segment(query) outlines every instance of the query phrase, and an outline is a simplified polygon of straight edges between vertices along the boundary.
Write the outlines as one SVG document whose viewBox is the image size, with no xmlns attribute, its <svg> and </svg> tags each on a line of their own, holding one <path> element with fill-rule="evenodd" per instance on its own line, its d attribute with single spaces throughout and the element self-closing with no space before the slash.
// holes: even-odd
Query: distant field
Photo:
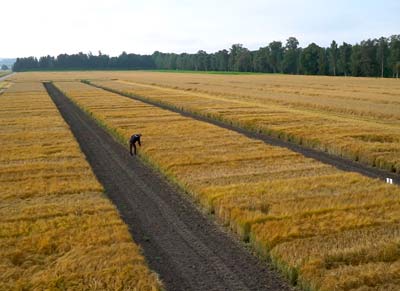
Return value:
<svg viewBox="0 0 400 291">
<path fill-rule="evenodd" d="M 141 71 L 145 73 L 149 72 L 153 72 L 172 73 L 176 73 L 195 74 L 207 74 L 226 75 L 266 75 L 267 73 L 246 72 L 228 71 L 199 71 L 181 70 L 148 70 L 144 71 Z"/>
<path fill-rule="evenodd" d="M 40 82 L 20 82 L 13 85 L 0 96 L 0 284 L 0 290 L 131 290 L 132 285 L 141 290 L 155 291 L 162 288 L 156 275 L 149 270 L 138 246 L 134 244 L 127 227 L 122 221 L 114 206 L 103 194 L 103 187 L 99 184 L 73 136 Z"/>
<path fill-rule="evenodd" d="M 395 80 L 367 80 L 321 77 L 277 76 L 232 76 L 228 77 L 214 76 L 192 76 L 184 75 L 180 78 L 169 74 L 138 74 L 137 76 L 125 77 L 128 81 L 121 80 L 111 81 L 94 81 L 95 84 L 169 104 L 173 106 L 238 125 L 252 130 L 269 134 L 309 147 L 324 151 L 394 172 L 400 172 L 400 83 Z"/>
<path fill-rule="evenodd" d="M 20 80 L 34 78 L 60 80 L 87 79 L 96 84 L 131 94 L 135 94 L 217 119 L 259 132 L 262 132 L 309 147 L 394 172 L 400 172 L 400 81 L 393 79 L 271 75 L 221 75 L 149 72 L 127 72 L 87 72 L 33 73 L 19 74 L 16 78 Z"/>
<path fill-rule="evenodd" d="M 124 143 L 132 132 L 143 132 L 144 145 L 138 153 L 196 198 L 203 207 L 214 213 L 219 221 L 228 226 L 245 240 L 249 240 L 253 247 L 262 255 L 270 256 L 277 266 L 295 282 L 311 290 L 397 290 L 400 285 L 400 254 L 399 250 L 400 228 L 400 190 L 397 186 L 391 185 L 353 173 L 345 172 L 279 147 L 273 147 L 220 127 L 189 118 L 78 82 L 55 82 L 57 87 L 106 127 Z M 153 87 L 139 86 L 147 94 L 154 94 Z"/>
</svg>

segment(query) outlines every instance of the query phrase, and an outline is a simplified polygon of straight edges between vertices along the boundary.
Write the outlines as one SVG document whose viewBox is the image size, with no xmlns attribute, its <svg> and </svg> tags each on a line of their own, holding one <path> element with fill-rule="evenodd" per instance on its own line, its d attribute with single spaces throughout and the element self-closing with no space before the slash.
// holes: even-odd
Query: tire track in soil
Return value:
<svg viewBox="0 0 400 291">
<path fill-rule="evenodd" d="M 373 167 L 338 156 L 333 155 L 329 153 L 306 147 L 265 134 L 253 131 L 228 123 L 228 121 L 221 121 L 196 113 L 175 107 L 168 104 L 150 100 L 147 98 L 138 96 L 131 94 L 126 94 L 109 88 L 94 84 L 89 81 L 84 81 L 84 83 L 107 91 L 151 105 L 178 113 L 183 116 L 192 118 L 201 121 L 213 124 L 223 128 L 231 130 L 244 135 L 250 138 L 260 140 L 269 145 L 283 147 L 308 157 L 333 166 L 341 170 L 360 173 L 362 175 L 383 180 L 387 178 L 391 178 L 394 184 L 400 185 L 400 175 L 398 174 L 374 167 Z"/>
<path fill-rule="evenodd" d="M 134 239 L 142 248 L 150 268 L 158 273 L 167 290 L 230 290 L 293 290 L 277 271 L 273 270 L 269 265 L 251 254 L 242 243 L 233 238 L 201 213 L 185 194 L 169 183 L 159 174 L 142 163 L 139 159 L 130 157 L 127 149 L 115 140 L 90 117 L 65 96 L 51 83 L 43 83 L 46 89 L 73 133 L 97 177 L 104 187 L 107 195 L 117 207 L 123 220 L 127 224 Z"/>
</svg>

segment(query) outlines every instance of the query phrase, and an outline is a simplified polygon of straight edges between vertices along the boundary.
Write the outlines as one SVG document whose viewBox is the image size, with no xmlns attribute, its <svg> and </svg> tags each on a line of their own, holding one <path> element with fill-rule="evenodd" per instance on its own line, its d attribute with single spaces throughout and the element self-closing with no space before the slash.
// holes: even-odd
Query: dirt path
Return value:
<svg viewBox="0 0 400 291">
<path fill-rule="evenodd" d="M 10 73 L 1 77 L 0 78 L 0 82 L 5 80 L 15 74 L 15 72 L 11 72 L 13 73 Z"/>
<path fill-rule="evenodd" d="M 393 179 L 393 183 L 400 185 L 400 175 L 369 166 L 350 160 L 313 149 L 309 148 L 305 148 L 299 145 L 292 143 L 267 135 L 258 133 L 219 121 L 213 119 L 202 115 L 189 112 L 177 108 L 171 105 L 163 104 L 142 97 L 124 94 L 115 90 L 93 84 L 88 82 L 89 85 L 136 100 L 155 106 L 175 112 L 187 117 L 206 122 L 234 131 L 244 135 L 250 138 L 261 140 L 270 145 L 284 147 L 308 157 L 336 167 L 337 168 L 346 171 L 357 172 L 368 177 L 377 178 L 384 180 L 387 178 Z"/>
<path fill-rule="evenodd" d="M 105 188 L 107 194 L 117 207 L 123 219 L 129 227 L 135 241 L 141 245 L 150 267 L 159 274 L 168 290 L 216 290 L 220 291 L 225 290 L 292 290 L 276 271 L 270 269 L 266 262 L 262 262 L 251 254 L 242 244 L 228 235 L 200 212 L 191 201 L 138 159 L 130 157 L 127 149 L 117 142 L 91 118 L 75 105 L 50 83 L 46 83 L 45 86 L 56 105 L 73 132 L 96 175 Z"/>
</svg>

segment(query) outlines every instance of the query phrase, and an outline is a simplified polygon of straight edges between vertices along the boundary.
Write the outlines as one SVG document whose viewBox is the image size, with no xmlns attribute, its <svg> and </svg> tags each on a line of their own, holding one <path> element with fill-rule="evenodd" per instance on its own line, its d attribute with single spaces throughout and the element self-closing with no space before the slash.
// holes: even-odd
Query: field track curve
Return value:
<svg viewBox="0 0 400 291">
<path fill-rule="evenodd" d="M 139 159 L 130 157 L 126 148 L 116 141 L 90 117 L 74 104 L 50 83 L 44 83 L 46 89 L 73 133 L 98 179 L 103 185 L 108 196 L 117 207 L 123 219 L 128 226 L 136 242 L 141 245 L 150 268 L 159 274 L 167 290 L 287 290 L 293 290 L 283 278 L 266 264 L 248 252 L 241 243 L 231 237 L 200 212 L 189 199 L 168 183 L 157 173 L 142 163 Z"/>
<path fill-rule="evenodd" d="M 245 129 L 238 126 L 229 124 L 218 120 L 195 113 L 190 112 L 170 105 L 150 100 L 146 98 L 120 92 L 109 88 L 94 84 L 90 82 L 84 82 L 87 84 L 107 91 L 155 106 L 178 113 L 186 117 L 194 118 L 194 119 L 210 123 L 226 129 L 234 131 L 253 139 L 261 140 L 269 145 L 283 147 L 308 157 L 333 166 L 341 170 L 360 173 L 361 174 L 373 178 L 378 178 L 382 180 L 386 180 L 386 178 L 391 178 L 394 184 L 400 185 L 400 175 L 383 170 L 378 168 L 372 167 L 347 159 L 324 152 L 309 148 L 304 147 L 275 137 Z"/>
</svg>

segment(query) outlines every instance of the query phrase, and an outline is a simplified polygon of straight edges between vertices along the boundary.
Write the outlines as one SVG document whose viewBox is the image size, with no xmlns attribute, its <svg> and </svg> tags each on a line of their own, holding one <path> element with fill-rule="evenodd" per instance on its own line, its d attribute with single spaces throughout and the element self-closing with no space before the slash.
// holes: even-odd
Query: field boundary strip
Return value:
<svg viewBox="0 0 400 291">
<path fill-rule="evenodd" d="M 155 101 L 145 97 L 123 92 L 93 83 L 87 80 L 83 80 L 82 82 L 97 88 L 142 102 L 151 105 L 177 113 L 181 114 L 183 116 L 206 122 L 227 129 L 231 130 L 244 135 L 250 138 L 260 140 L 270 145 L 283 147 L 303 155 L 309 158 L 312 158 L 326 164 L 332 165 L 341 170 L 359 173 L 368 177 L 374 178 L 378 178 L 384 181 L 388 178 L 392 179 L 394 185 L 395 184 L 400 185 L 400 179 L 399 175 L 377 168 L 375 168 L 347 159 L 324 152 L 310 148 L 306 148 L 294 143 L 289 142 L 275 137 L 243 128 L 227 121 L 223 121 L 212 118 L 194 111 L 185 110 L 172 105 L 169 103 Z"/>
</svg>

